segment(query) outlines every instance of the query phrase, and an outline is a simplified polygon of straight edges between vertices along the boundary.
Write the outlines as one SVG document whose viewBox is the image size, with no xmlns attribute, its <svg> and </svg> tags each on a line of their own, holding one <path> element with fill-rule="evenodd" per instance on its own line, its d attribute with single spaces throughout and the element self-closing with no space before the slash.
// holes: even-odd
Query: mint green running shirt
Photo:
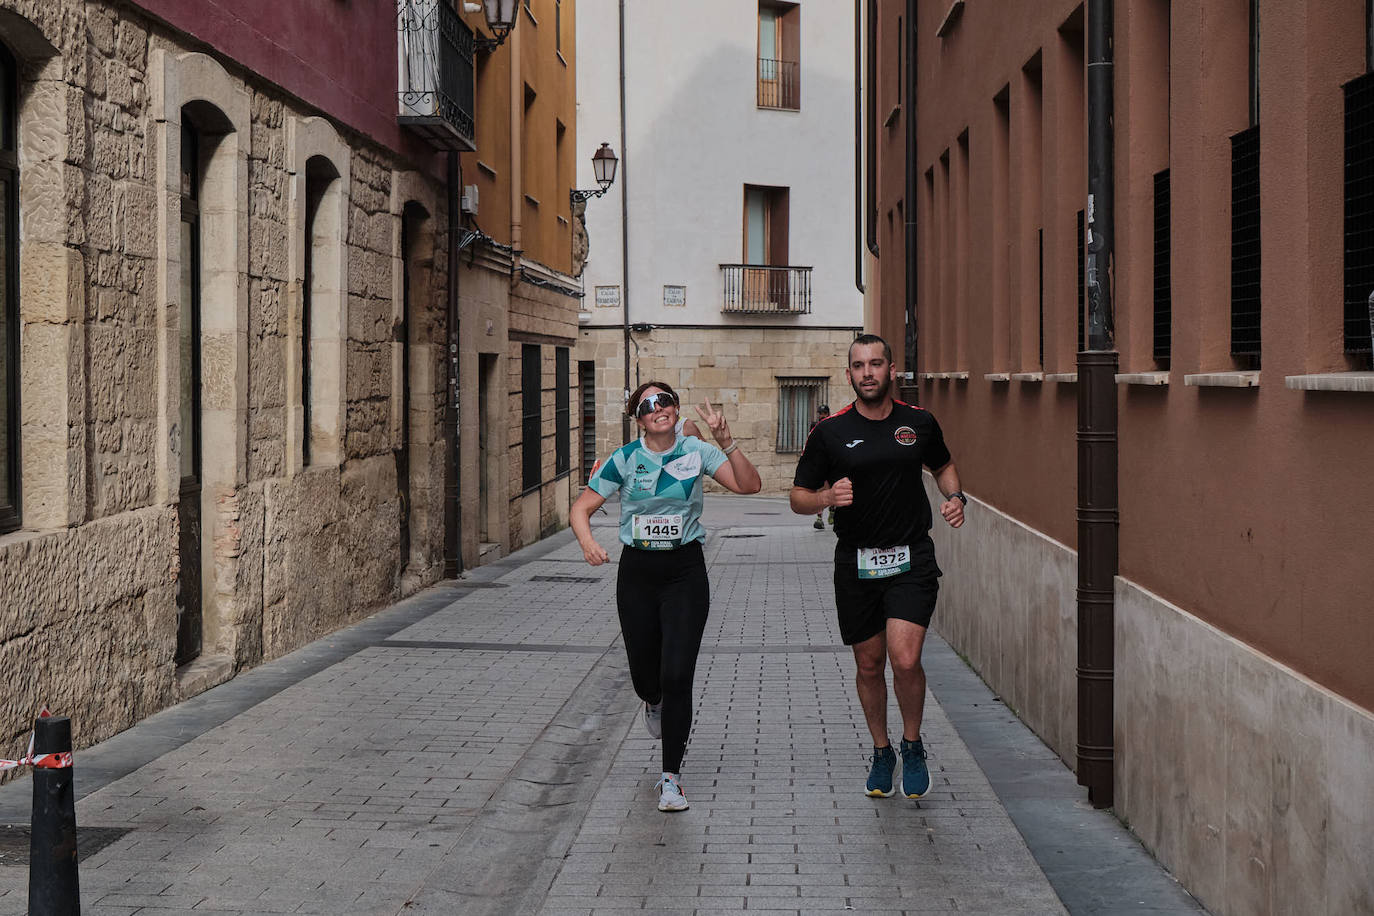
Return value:
<svg viewBox="0 0 1374 916">
<path fill-rule="evenodd" d="M 703 505 L 702 476 L 714 474 L 728 459 L 719 448 L 696 437 L 679 435 L 667 453 L 658 454 L 648 449 L 642 438 L 627 444 L 614 452 L 589 479 L 588 486 L 605 499 L 620 490 L 620 539 L 623 544 L 644 549 L 668 549 L 705 539 L 706 533 L 700 521 Z M 641 524 L 636 532 L 636 516 Z"/>
</svg>

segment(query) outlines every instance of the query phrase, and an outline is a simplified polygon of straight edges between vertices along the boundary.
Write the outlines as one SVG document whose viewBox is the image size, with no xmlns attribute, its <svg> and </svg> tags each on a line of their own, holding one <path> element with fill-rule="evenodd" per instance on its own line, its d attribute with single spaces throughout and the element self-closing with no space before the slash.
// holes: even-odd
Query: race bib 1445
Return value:
<svg viewBox="0 0 1374 916">
<path fill-rule="evenodd" d="M 651 550 L 666 550 L 675 549 L 681 545 L 684 525 L 684 516 L 677 514 L 664 514 L 660 515 L 633 515 L 632 520 L 632 539 L 636 548 Z"/>
</svg>

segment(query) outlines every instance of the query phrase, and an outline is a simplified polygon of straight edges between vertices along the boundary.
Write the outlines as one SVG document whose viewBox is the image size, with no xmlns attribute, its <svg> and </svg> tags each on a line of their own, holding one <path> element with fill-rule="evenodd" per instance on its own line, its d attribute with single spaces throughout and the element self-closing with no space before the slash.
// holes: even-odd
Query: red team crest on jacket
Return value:
<svg viewBox="0 0 1374 916">
<path fill-rule="evenodd" d="M 906 426 L 902 426 L 893 431 L 894 438 L 897 443 L 904 446 L 913 446 L 918 440 L 917 433 L 910 427 Z"/>
</svg>

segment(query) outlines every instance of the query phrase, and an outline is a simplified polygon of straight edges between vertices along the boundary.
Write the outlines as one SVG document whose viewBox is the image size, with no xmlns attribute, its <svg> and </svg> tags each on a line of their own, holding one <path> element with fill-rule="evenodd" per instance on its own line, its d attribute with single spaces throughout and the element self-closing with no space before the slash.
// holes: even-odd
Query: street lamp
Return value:
<svg viewBox="0 0 1374 916">
<path fill-rule="evenodd" d="M 491 51 L 503 44 L 506 38 L 516 25 L 520 0 L 482 0 L 482 5 L 488 27 L 493 37 L 477 37 L 474 41 L 476 50 Z M 465 4 L 465 9 L 475 10 L 476 4 Z"/>
<path fill-rule="evenodd" d="M 618 162 L 618 158 L 607 142 L 603 142 L 592 158 L 595 179 L 599 185 L 599 189 L 592 189 L 586 190 L 570 189 L 570 199 L 575 202 L 579 201 L 584 202 L 592 198 L 604 195 L 614 181 Z"/>
</svg>

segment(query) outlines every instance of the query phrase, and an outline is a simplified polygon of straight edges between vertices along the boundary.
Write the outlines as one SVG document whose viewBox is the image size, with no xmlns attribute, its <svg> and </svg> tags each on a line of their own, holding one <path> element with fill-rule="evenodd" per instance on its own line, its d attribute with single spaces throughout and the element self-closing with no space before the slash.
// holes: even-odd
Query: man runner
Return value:
<svg viewBox="0 0 1374 916">
<path fill-rule="evenodd" d="M 893 398 L 891 350 L 881 337 L 863 333 L 850 345 L 846 375 L 858 399 L 815 426 L 798 462 L 789 504 L 796 514 L 812 515 L 831 505 L 836 508 L 834 526 L 837 537 L 834 578 L 837 613 L 842 640 L 853 649 L 857 667 L 856 688 L 875 747 L 865 793 L 875 797 L 891 797 L 896 756 L 888 738 L 886 664 L 891 659 L 894 689 L 902 717 L 902 793 L 916 799 L 929 792 L 931 780 L 920 735 L 927 682 L 921 662 L 922 648 L 935 607 L 940 573 L 929 534 L 933 518 L 922 480 L 922 465 L 930 468 L 944 497 L 939 513 L 954 529 L 963 525 L 966 500 L 939 425 L 929 412 Z"/>
</svg>

